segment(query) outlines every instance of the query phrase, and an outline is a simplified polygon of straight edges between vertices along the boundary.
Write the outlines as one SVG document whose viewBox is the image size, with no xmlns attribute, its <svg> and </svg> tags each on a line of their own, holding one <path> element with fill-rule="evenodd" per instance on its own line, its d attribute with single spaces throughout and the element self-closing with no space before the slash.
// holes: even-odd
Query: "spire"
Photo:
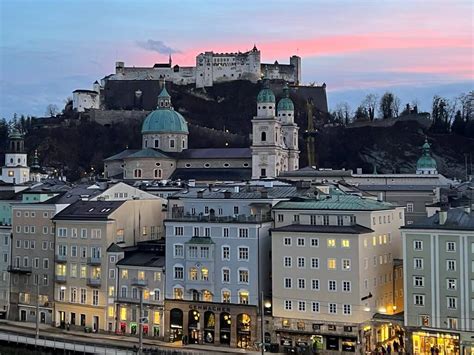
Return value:
<svg viewBox="0 0 474 355">
<path fill-rule="evenodd" d="M 283 97 L 288 98 L 289 98 L 289 88 L 287 84 L 286 82 L 283 88 Z"/>
<path fill-rule="evenodd" d="M 37 148 L 34 153 L 33 161 L 31 167 L 33 169 L 40 169 L 40 167 L 38 153 Z"/>
<path fill-rule="evenodd" d="M 160 109 L 168 109 L 172 108 L 171 105 L 171 97 L 166 89 L 166 83 L 164 77 L 161 82 L 162 89 L 159 95 L 158 96 L 158 103 L 157 108 Z"/>
</svg>

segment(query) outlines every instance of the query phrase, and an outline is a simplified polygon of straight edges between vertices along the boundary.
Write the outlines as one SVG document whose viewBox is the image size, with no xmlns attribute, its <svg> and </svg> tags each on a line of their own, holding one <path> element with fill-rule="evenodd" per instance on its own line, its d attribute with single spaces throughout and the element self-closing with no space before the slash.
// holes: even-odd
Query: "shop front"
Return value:
<svg viewBox="0 0 474 355">
<path fill-rule="evenodd" d="M 413 354 L 429 354 L 452 355 L 456 355 L 460 354 L 460 347 L 459 334 L 451 333 L 446 333 L 423 331 L 416 331 L 412 333 L 412 338 Z"/>
<path fill-rule="evenodd" d="M 231 347 L 248 348 L 254 345 L 257 340 L 256 328 L 257 320 L 257 307 L 246 305 L 237 305 L 225 303 L 204 302 L 175 300 L 165 300 L 164 333 L 165 340 L 172 341 L 183 340 L 190 344 L 226 345 Z"/>
</svg>

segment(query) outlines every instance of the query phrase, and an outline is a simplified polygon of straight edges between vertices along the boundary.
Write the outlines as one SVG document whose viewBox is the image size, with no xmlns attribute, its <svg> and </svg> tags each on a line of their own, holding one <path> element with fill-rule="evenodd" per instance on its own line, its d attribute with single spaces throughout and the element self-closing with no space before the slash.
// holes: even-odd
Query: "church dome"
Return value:
<svg viewBox="0 0 474 355">
<path fill-rule="evenodd" d="M 157 109 L 149 114 L 144 121 L 142 127 L 142 134 L 149 133 L 188 133 L 188 126 L 186 121 L 182 115 L 172 109 Z"/>
<path fill-rule="evenodd" d="M 263 88 L 259 93 L 257 97 L 257 103 L 275 103 L 276 101 L 275 96 L 273 92 L 269 87 L 268 81 L 264 79 Z"/>
<path fill-rule="evenodd" d="M 283 89 L 284 97 L 278 102 L 277 109 L 279 111 L 294 111 L 294 106 L 293 102 L 289 97 L 289 90 L 287 85 L 285 85 L 285 87 Z"/>
<path fill-rule="evenodd" d="M 183 133 L 188 134 L 188 126 L 186 121 L 182 115 L 174 110 L 171 105 L 171 98 L 163 83 L 163 88 L 158 97 L 158 104 L 157 109 L 151 112 L 145 119 L 142 126 L 142 134 L 153 133 Z"/>
<path fill-rule="evenodd" d="M 430 145 L 426 139 L 425 142 L 423 146 L 422 145 L 423 152 L 422 156 L 418 159 L 417 164 L 417 170 L 430 169 L 437 169 L 437 164 L 434 158 L 432 158 L 430 151 Z"/>
</svg>

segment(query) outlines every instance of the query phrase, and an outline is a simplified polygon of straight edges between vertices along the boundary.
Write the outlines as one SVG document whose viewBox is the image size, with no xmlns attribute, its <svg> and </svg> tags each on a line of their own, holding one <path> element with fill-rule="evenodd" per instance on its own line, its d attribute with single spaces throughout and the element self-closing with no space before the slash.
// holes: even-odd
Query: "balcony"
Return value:
<svg viewBox="0 0 474 355">
<path fill-rule="evenodd" d="M 134 278 L 131 282 L 132 287 L 133 286 L 140 287 L 147 287 L 148 283 L 148 281 L 144 279 L 138 279 Z"/>
<path fill-rule="evenodd" d="M 87 285 L 91 287 L 101 287 L 101 279 L 99 278 L 87 278 Z"/>
<path fill-rule="evenodd" d="M 31 274 L 32 272 L 32 267 L 18 266 L 8 266 L 7 271 L 11 273 L 26 274 Z"/>
<path fill-rule="evenodd" d="M 93 266 L 100 266 L 101 264 L 101 257 L 88 257 L 87 260 L 87 264 Z"/>
<path fill-rule="evenodd" d="M 55 262 L 58 263 L 66 263 L 67 261 L 67 256 L 65 255 L 55 255 Z"/>
<path fill-rule="evenodd" d="M 55 282 L 58 283 L 66 283 L 66 275 L 56 275 L 55 278 Z"/>
</svg>

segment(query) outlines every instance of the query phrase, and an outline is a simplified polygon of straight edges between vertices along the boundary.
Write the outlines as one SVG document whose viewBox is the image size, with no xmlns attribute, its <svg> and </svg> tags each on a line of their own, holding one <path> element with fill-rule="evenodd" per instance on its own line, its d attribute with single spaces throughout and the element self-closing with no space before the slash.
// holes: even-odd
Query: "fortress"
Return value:
<svg viewBox="0 0 474 355">
<path fill-rule="evenodd" d="M 168 82 L 179 85 L 187 85 L 194 84 L 196 88 L 212 87 L 214 83 L 238 80 L 248 80 L 255 83 L 263 77 L 272 80 L 282 80 L 293 85 L 299 85 L 301 81 L 301 58 L 295 55 L 291 56 L 288 64 L 281 64 L 276 61 L 272 64 L 261 63 L 261 52 L 254 46 L 252 50 L 246 52 L 226 53 L 215 53 L 211 51 L 198 54 L 196 58 L 196 66 L 190 66 L 186 67 L 172 64 L 172 58 L 166 63 L 157 63 L 150 67 L 126 67 L 124 62 L 116 62 L 116 72 L 101 79 L 100 83 L 96 81 L 91 90 L 78 89 L 73 92 L 73 108 L 79 112 L 83 112 L 87 109 L 100 109 L 103 98 L 102 92 L 109 81 L 156 81 L 158 86 L 159 81 L 164 79 Z M 138 101 L 142 93 L 138 90 L 135 95 Z"/>
</svg>

